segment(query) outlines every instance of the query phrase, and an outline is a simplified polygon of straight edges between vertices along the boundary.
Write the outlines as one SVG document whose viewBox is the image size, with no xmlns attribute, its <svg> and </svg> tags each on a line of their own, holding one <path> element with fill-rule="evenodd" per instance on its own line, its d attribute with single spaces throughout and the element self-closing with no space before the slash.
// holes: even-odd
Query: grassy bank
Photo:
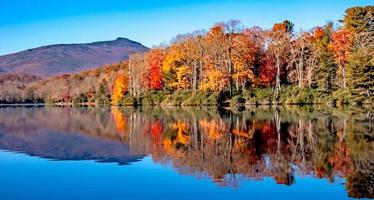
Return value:
<svg viewBox="0 0 374 200">
<path fill-rule="evenodd" d="M 152 106 L 156 105 L 175 106 L 217 106 L 221 104 L 219 97 L 219 93 L 192 92 L 187 90 L 181 90 L 174 93 L 170 93 L 162 91 L 152 91 L 143 93 L 137 97 L 132 97 L 128 95 L 124 96 L 119 102 L 118 105 L 131 106 L 135 105 L 142 106 Z"/>
<path fill-rule="evenodd" d="M 355 95 L 349 90 L 337 90 L 330 93 L 316 89 L 301 89 L 296 86 L 283 87 L 278 96 L 276 96 L 271 88 L 258 88 L 240 91 L 233 91 L 231 95 L 227 89 L 220 92 L 206 92 L 200 91 L 194 92 L 190 90 L 178 90 L 173 93 L 161 90 L 157 91 L 148 91 L 134 97 L 127 94 L 121 97 L 118 102 L 112 102 L 109 95 L 94 96 L 91 98 L 75 98 L 69 101 L 60 102 L 56 101 L 39 99 L 32 101 L 18 101 L 4 102 L 0 101 L 0 104 L 15 104 L 19 103 L 24 104 L 66 105 L 102 106 L 118 105 L 121 106 L 209 106 L 232 107 L 243 107 L 247 105 L 312 105 L 316 104 L 321 105 L 330 105 L 334 106 L 345 105 L 355 105 L 368 104 L 372 105 L 374 102 L 374 96 Z"/>
<path fill-rule="evenodd" d="M 254 105 L 305 105 L 316 104 L 339 105 L 349 105 L 372 104 L 374 99 L 373 97 L 358 96 L 353 95 L 349 90 L 339 90 L 329 93 L 315 89 L 301 89 L 297 87 L 284 87 L 278 96 L 274 95 L 272 88 L 265 88 L 240 91 L 234 91 L 232 95 L 227 91 L 213 93 L 201 92 L 194 92 L 186 90 L 179 90 L 174 93 L 170 93 L 162 91 L 150 91 L 142 94 L 137 97 L 125 96 L 119 101 L 118 105 L 123 105 L 130 106 L 134 105 L 143 106 L 164 105 L 173 106 L 229 106 L 233 107 L 237 106 Z"/>
</svg>

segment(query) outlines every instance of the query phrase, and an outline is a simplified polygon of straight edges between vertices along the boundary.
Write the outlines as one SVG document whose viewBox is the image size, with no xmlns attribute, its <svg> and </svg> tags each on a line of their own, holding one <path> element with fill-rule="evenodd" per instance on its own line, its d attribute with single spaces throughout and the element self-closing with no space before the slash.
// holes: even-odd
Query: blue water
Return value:
<svg viewBox="0 0 374 200">
<path fill-rule="evenodd" d="M 32 108 L 12 107 L 0 108 L 0 200 L 31 199 L 61 200 L 70 199 L 136 199 L 189 200 L 202 199 L 309 200 L 346 200 L 352 197 L 373 197 L 373 173 L 374 137 L 370 131 L 374 129 L 366 111 L 354 115 L 344 111 L 308 111 L 295 109 L 291 110 L 258 109 L 236 113 L 205 108 L 145 108 L 141 109 L 119 108 L 78 108 L 42 107 Z M 342 118 L 335 114 L 342 113 Z"/>
<path fill-rule="evenodd" d="M 339 180 L 334 183 L 330 183 L 324 179 L 316 179 L 308 176 L 296 177 L 296 184 L 289 186 L 276 184 L 274 180 L 266 177 L 262 180 L 240 180 L 240 187 L 223 187 L 216 184 L 207 178 L 197 178 L 192 175 L 182 175 L 177 172 L 169 165 L 155 164 L 150 156 L 129 165 L 122 166 L 112 163 L 100 163 L 93 161 L 56 161 L 30 156 L 20 153 L 0 151 L 0 192 L 2 200 L 13 199 L 214 199 L 262 199 L 266 200 L 275 199 L 303 199 L 307 200 L 324 199 L 349 199 L 343 186 L 344 180 Z"/>
</svg>

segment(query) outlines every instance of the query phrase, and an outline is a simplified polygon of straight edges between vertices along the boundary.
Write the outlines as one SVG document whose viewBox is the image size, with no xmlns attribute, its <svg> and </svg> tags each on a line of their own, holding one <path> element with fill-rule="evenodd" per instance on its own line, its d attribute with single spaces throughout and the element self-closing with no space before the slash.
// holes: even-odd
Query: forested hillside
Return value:
<svg viewBox="0 0 374 200">
<path fill-rule="evenodd" d="M 98 104 L 129 105 L 216 105 L 229 104 L 233 105 L 256 104 L 360 104 L 373 102 L 374 80 L 374 5 L 365 7 L 355 7 L 347 9 L 340 24 L 329 23 L 316 27 L 309 31 L 295 31 L 293 23 L 287 20 L 275 24 L 269 31 L 258 27 L 245 27 L 238 21 L 234 20 L 224 23 L 217 23 L 207 31 L 199 31 L 175 37 L 169 45 L 153 48 L 147 53 L 132 54 L 127 61 L 110 66 L 77 74 L 63 76 L 30 84 L 13 95 L 0 93 L 1 102 L 62 102 L 67 103 L 90 102 Z"/>
<path fill-rule="evenodd" d="M 10 85 L 9 82 L 4 82 L 3 87 L 0 88 L 0 102 L 5 103 L 10 103 L 14 102 L 21 103 L 74 103 L 89 103 L 87 102 L 102 104 L 110 104 L 110 97 L 113 90 L 109 86 L 113 85 L 114 79 L 117 75 L 123 73 L 127 67 L 127 62 L 121 62 L 116 64 L 108 65 L 74 74 L 67 74 L 47 79 L 38 79 L 28 82 L 18 80 L 11 83 Z M 14 77 L 18 75 L 10 75 Z M 9 75 L 3 75 L 4 77 Z"/>
</svg>

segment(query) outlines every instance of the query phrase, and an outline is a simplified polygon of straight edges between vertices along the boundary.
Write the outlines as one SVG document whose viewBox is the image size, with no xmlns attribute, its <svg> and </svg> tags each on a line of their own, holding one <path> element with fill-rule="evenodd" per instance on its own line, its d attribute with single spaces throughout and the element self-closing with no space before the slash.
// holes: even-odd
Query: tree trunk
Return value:
<svg viewBox="0 0 374 200">
<path fill-rule="evenodd" d="M 308 88 L 311 88 L 312 82 L 312 72 L 310 68 L 308 71 L 307 78 L 308 84 Z"/>
<path fill-rule="evenodd" d="M 198 80 L 199 84 L 203 78 L 203 63 L 204 53 L 202 49 L 200 52 L 199 68 Z"/>
<path fill-rule="evenodd" d="M 303 88 L 303 60 L 302 55 L 299 59 L 298 70 L 298 82 L 299 88 Z"/>
<path fill-rule="evenodd" d="M 231 58 L 229 58 L 229 64 L 228 62 L 229 67 L 228 65 L 229 69 L 229 84 L 230 86 L 229 85 L 230 89 L 230 96 L 232 96 L 233 92 L 233 87 L 232 72 L 232 65 Z"/>
<path fill-rule="evenodd" d="M 236 82 L 236 90 L 239 91 L 239 74 L 240 73 L 236 72 L 237 73 Z"/>
<path fill-rule="evenodd" d="M 194 61 L 193 66 L 193 68 L 192 77 L 193 75 L 192 80 L 193 78 L 192 82 L 193 92 L 196 93 L 197 89 L 197 61 Z"/>
<path fill-rule="evenodd" d="M 344 65 L 342 65 L 342 71 L 343 85 L 342 86 L 344 90 L 346 87 L 346 74 Z"/>
<path fill-rule="evenodd" d="M 280 82 L 280 59 L 277 55 L 276 57 L 276 66 L 277 70 L 276 75 L 275 92 L 275 93 L 277 97 L 281 89 Z"/>
</svg>

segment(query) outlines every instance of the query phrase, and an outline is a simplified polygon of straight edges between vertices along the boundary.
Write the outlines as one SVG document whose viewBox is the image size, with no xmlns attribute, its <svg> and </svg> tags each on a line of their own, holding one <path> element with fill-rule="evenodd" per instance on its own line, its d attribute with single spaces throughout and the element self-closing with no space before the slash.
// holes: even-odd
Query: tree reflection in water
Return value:
<svg viewBox="0 0 374 200">
<path fill-rule="evenodd" d="M 182 174 L 192 174 L 198 177 L 209 177 L 219 185 L 239 187 L 239 181 L 243 179 L 261 180 L 265 177 L 273 177 L 278 184 L 294 185 L 296 175 L 305 175 L 327 179 L 333 183 L 335 177 L 346 177 L 346 189 L 350 197 L 363 197 L 374 198 L 374 153 L 373 112 L 368 108 L 345 108 L 335 109 L 320 107 L 253 107 L 239 112 L 218 109 L 213 107 L 193 107 L 189 108 L 171 107 L 159 108 L 161 107 L 125 108 L 114 107 L 110 109 L 100 108 L 74 108 L 66 107 L 20 108 L 7 107 L 0 109 L 0 149 L 20 151 L 36 156 L 58 159 L 90 159 L 123 163 L 135 161 L 145 155 L 150 155 L 155 162 L 169 164 Z M 76 133 L 81 135 L 80 143 L 75 143 L 71 140 L 57 141 L 62 136 L 50 135 L 58 133 L 66 134 Z M 93 138 L 108 142 L 105 146 L 96 141 L 94 142 L 86 138 Z M 57 140 L 42 140 L 46 137 L 57 137 Z M 50 146 L 59 146 L 51 151 Z M 70 150 L 63 149 L 66 145 Z M 35 139 L 34 135 L 41 135 Z M 109 149 L 103 150 L 103 146 Z"/>
</svg>

